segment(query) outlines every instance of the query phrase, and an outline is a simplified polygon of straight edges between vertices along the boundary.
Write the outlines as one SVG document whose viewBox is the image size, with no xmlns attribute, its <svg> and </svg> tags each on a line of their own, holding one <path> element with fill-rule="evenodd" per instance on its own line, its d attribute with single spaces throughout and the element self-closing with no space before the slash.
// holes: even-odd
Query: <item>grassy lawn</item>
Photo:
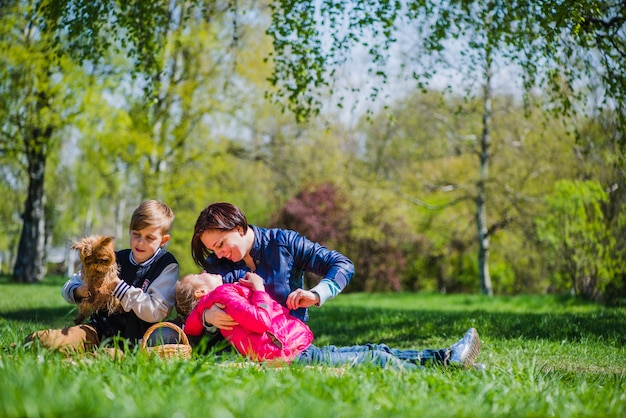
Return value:
<svg viewBox="0 0 626 418">
<path fill-rule="evenodd" d="M 70 325 L 75 314 L 59 295 L 63 278 L 52 278 L 39 285 L 16 285 L 0 278 L 0 417 L 131 417 L 144 416 L 167 417 L 524 417 L 626 417 L 626 309 L 613 309 L 556 296 L 484 297 L 476 295 L 401 294 L 344 294 L 320 308 L 312 308 L 310 325 L 316 336 L 315 345 L 346 345 L 377 342 L 400 348 L 440 348 L 454 343 L 470 327 L 476 327 L 481 335 L 482 349 L 479 359 L 487 367 L 483 371 L 430 367 L 418 372 L 383 370 L 367 367 L 346 369 L 290 367 L 276 368 L 251 365 L 241 361 L 219 361 L 213 356 L 195 355 L 189 360 L 161 360 L 134 352 L 117 361 L 104 356 L 67 359 L 56 353 L 22 347 L 20 341 L 32 330 Z"/>
</svg>

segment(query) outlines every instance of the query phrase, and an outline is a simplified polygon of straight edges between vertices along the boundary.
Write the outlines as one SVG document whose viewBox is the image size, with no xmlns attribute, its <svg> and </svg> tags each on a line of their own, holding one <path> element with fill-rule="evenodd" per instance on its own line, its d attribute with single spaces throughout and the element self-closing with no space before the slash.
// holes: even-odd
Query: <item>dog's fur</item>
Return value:
<svg viewBox="0 0 626 418">
<path fill-rule="evenodd" d="M 118 267 L 116 262 L 114 238 L 109 236 L 94 235 L 85 237 L 73 244 L 71 248 L 77 250 L 82 264 L 82 280 L 90 293 L 78 303 L 78 317 L 73 321 L 77 324 L 81 324 L 91 313 L 104 310 L 111 314 L 117 311 L 120 302 L 111 295 L 116 285 L 114 280 L 118 277 Z"/>
</svg>

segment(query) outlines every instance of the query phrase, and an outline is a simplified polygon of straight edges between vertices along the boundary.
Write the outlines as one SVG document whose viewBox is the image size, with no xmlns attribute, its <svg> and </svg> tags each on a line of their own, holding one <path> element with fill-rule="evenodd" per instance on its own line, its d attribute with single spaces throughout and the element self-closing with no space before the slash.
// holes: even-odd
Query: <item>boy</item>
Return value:
<svg viewBox="0 0 626 418">
<path fill-rule="evenodd" d="M 116 251 L 116 259 L 119 269 L 119 274 L 113 296 L 120 302 L 123 312 L 111 314 L 102 311 L 94 313 L 87 323 L 61 329 L 52 329 L 35 332 L 27 337 L 25 342 L 38 340 L 42 346 L 66 352 L 93 350 L 110 337 L 123 337 L 133 344 L 137 344 L 149 326 L 168 317 L 175 303 L 175 285 L 178 279 L 179 265 L 174 256 L 162 248 L 170 239 L 169 233 L 174 217 L 173 211 L 165 204 L 155 200 L 148 200 L 141 203 L 132 214 L 129 228 L 130 248 Z M 67 303 L 76 304 L 89 293 L 82 281 L 80 273 L 71 277 L 62 288 L 62 294 Z"/>
<path fill-rule="evenodd" d="M 185 333 L 191 336 L 198 336 L 207 325 L 207 313 L 213 304 L 220 304 L 222 309 L 233 318 L 237 325 L 220 329 L 221 333 L 239 353 L 254 361 L 279 361 L 303 364 L 322 364 L 336 366 L 364 364 L 407 369 L 418 369 L 427 363 L 432 362 L 442 365 L 458 364 L 467 367 L 475 366 L 475 361 L 480 349 L 480 340 L 476 330 L 472 327 L 460 341 L 448 348 L 432 350 L 406 350 L 394 349 L 382 344 L 371 344 L 342 347 L 329 346 L 317 347 L 312 344 L 313 335 L 306 324 L 290 314 L 289 310 L 271 298 L 264 288 L 263 280 L 259 275 L 249 272 L 235 284 L 223 284 L 222 276 L 204 272 L 197 275 L 186 275 L 176 285 L 176 306 L 180 316 L 187 316 L 184 327 Z"/>
</svg>

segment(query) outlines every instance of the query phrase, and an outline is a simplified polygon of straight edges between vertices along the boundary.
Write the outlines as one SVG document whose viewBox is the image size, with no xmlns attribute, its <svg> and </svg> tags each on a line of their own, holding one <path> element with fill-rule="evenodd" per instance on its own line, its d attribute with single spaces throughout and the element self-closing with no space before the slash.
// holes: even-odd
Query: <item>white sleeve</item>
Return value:
<svg viewBox="0 0 626 418">
<path fill-rule="evenodd" d="M 179 267 L 178 263 L 172 263 L 167 266 L 155 280 L 151 283 L 146 292 L 143 292 L 140 288 L 134 287 L 123 281 L 120 282 L 113 291 L 113 295 L 120 300 L 123 309 L 127 312 L 133 310 L 140 319 L 147 322 L 153 323 L 161 321 L 168 317 L 174 307 L 175 301 L 175 285 L 178 279 Z"/>
<path fill-rule="evenodd" d="M 62 287 L 62 296 L 68 303 L 73 304 L 77 304 L 77 303 L 74 297 L 74 290 L 83 284 L 81 273 L 77 273 L 72 276 Z"/>
</svg>

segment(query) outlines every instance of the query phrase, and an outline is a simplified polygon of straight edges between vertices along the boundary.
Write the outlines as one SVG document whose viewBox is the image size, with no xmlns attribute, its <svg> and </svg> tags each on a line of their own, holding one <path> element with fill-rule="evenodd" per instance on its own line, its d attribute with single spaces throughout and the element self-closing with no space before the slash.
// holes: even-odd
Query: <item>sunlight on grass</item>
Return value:
<svg viewBox="0 0 626 418">
<path fill-rule="evenodd" d="M 66 358 L 57 353 L 21 346 L 23 337 L 34 330 L 71 324 L 74 314 L 60 296 L 61 281 L 39 285 L 20 285 L 0 281 L 0 417 L 59 417 L 64 416 L 117 417 L 312 417 L 548 417 L 626 417 L 626 311 L 551 296 L 485 297 L 473 295 L 401 294 L 347 294 L 311 311 L 311 327 L 316 335 L 315 344 L 350 345 L 356 343 L 377 342 L 400 348 L 440 348 L 452 344 L 472 325 L 481 333 L 482 348 L 479 360 L 486 365 L 484 372 L 457 368 L 428 367 L 420 372 L 384 370 L 369 367 L 345 368 L 287 366 L 278 368 L 244 362 L 237 358 L 193 355 L 189 360 L 163 360 L 145 355 L 139 350 L 127 353 L 120 362 L 103 353 Z"/>
</svg>

